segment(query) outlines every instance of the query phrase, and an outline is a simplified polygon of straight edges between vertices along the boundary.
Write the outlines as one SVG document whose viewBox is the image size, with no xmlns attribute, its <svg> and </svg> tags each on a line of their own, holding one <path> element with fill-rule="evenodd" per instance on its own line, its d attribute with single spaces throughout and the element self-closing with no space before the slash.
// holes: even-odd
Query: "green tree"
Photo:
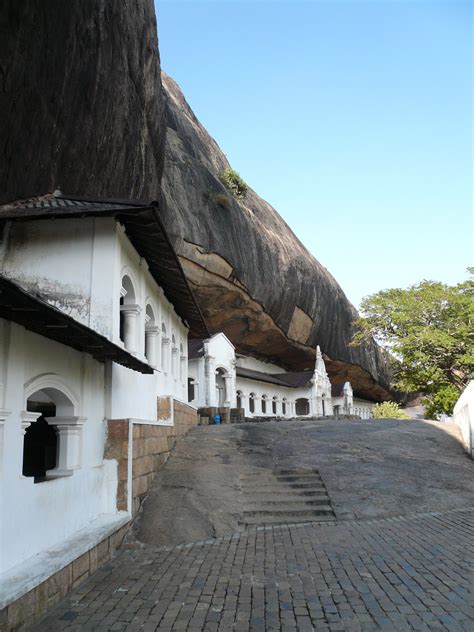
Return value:
<svg viewBox="0 0 474 632">
<path fill-rule="evenodd" d="M 381 291 L 364 299 L 361 306 L 362 315 L 356 323 L 358 330 L 351 344 L 356 345 L 372 338 L 387 350 L 393 361 L 393 386 L 403 391 L 423 394 L 426 414 L 429 418 L 441 413 L 450 414 L 474 367 L 474 280 L 469 280 L 452 287 L 436 281 L 425 281 L 405 289 L 391 289 Z"/>
</svg>

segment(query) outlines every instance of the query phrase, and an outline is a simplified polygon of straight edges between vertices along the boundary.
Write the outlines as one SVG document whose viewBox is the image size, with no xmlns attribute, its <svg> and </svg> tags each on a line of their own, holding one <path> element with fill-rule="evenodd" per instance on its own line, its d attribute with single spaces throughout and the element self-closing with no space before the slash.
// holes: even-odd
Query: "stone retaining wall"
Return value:
<svg viewBox="0 0 474 632">
<path fill-rule="evenodd" d="M 118 478 L 117 509 L 130 511 L 135 515 L 144 499 L 156 474 L 166 462 L 177 438 L 183 436 L 192 428 L 198 425 L 199 419 L 195 409 L 185 404 L 166 397 L 157 399 L 157 422 L 143 422 L 125 419 L 108 420 L 108 434 L 105 453 L 105 458 L 116 459 L 118 463 Z M 132 507 L 128 507 L 129 501 L 129 488 L 130 482 L 132 487 L 131 496 Z M 130 453 L 132 458 L 131 469 L 131 482 L 129 478 L 129 463 Z M 131 447 L 129 432 L 133 433 Z"/>
</svg>

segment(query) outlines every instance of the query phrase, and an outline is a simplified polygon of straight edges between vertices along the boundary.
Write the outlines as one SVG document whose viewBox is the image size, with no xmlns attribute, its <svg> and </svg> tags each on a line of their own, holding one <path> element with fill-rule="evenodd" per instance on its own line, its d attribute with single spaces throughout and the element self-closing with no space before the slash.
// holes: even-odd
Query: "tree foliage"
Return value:
<svg viewBox="0 0 474 632">
<path fill-rule="evenodd" d="M 381 291 L 364 299 L 361 306 L 362 315 L 357 322 L 358 333 L 354 337 L 352 345 L 356 345 L 372 338 L 387 349 L 393 360 L 394 387 L 403 391 L 423 393 L 426 415 L 431 418 L 441 413 L 450 414 L 474 367 L 474 280 L 469 280 L 451 287 L 439 282 L 425 281 L 405 289 L 391 289 Z"/>
<path fill-rule="evenodd" d="M 373 409 L 373 415 L 375 419 L 409 419 L 408 415 L 404 412 L 396 402 L 387 401 L 375 405 Z"/>
</svg>

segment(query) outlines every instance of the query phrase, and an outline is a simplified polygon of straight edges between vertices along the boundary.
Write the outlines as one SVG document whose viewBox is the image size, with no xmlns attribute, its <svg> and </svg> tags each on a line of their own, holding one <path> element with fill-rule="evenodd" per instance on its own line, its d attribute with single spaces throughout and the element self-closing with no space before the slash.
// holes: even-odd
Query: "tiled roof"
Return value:
<svg viewBox="0 0 474 632">
<path fill-rule="evenodd" d="M 237 375 L 244 378 L 270 383 L 285 387 L 296 388 L 307 386 L 313 376 L 312 371 L 271 374 L 242 367 L 236 367 Z"/>
</svg>

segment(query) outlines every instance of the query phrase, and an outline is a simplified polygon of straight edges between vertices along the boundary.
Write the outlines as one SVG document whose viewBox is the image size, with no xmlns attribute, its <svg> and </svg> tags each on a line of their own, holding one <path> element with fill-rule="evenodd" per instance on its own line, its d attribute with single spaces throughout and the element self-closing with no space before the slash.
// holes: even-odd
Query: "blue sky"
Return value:
<svg viewBox="0 0 474 632">
<path fill-rule="evenodd" d="M 405 287 L 426 278 L 455 283 L 466 279 L 465 267 L 473 264 L 472 167 L 472 3 L 455 1 L 348 1 L 155 0 L 162 67 L 179 83 L 190 105 L 242 177 L 279 212 L 308 249 L 329 269 L 356 306 L 362 297 L 387 287 Z"/>
</svg>

